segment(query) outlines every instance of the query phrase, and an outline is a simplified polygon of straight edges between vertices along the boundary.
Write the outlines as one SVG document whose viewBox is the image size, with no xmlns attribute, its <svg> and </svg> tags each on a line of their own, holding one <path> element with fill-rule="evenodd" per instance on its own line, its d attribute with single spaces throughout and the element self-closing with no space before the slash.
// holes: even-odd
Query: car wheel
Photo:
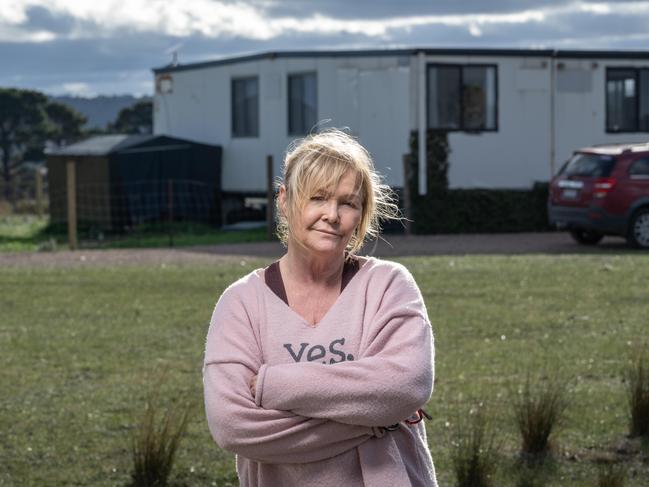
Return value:
<svg viewBox="0 0 649 487">
<path fill-rule="evenodd" d="M 627 236 L 627 240 L 630 245 L 637 248 L 645 249 L 649 249 L 649 208 L 645 208 L 636 212 L 631 219 Z"/>
<path fill-rule="evenodd" d="M 578 229 L 574 229 L 569 231 L 573 239 L 580 244 L 585 245 L 595 245 L 601 241 L 603 237 L 603 235 L 597 232 Z"/>
</svg>

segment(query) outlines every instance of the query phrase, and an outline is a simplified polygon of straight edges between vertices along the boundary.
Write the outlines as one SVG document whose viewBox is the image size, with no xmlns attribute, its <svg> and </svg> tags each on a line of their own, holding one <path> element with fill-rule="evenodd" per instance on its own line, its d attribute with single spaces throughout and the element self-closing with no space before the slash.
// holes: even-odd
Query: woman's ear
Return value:
<svg viewBox="0 0 649 487">
<path fill-rule="evenodd" d="M 285 218 L 286 216 L 286 188 L 284 184 L 279 185 L 278 198 L 278 207 L 281 213 L 281 216 Z"/>
</svg>

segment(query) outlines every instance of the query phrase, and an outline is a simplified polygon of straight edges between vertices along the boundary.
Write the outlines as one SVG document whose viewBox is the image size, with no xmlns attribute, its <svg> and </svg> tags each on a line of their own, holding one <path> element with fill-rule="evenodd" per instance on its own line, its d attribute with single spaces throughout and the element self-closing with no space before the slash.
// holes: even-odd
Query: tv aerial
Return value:
<svg viewBox="0 0 649 487">
<path fill-rule="evenodd" d="M 170 65 L 171 66 L 176 66 L 179 64 L 178 57 L 179 59 L 179 54 L 180 48 L 184 45 L 181 43 L 179 43 L 172 46 L 165 51 L 165 54 L 171 54 L 172 58 Z"/>
</svg>

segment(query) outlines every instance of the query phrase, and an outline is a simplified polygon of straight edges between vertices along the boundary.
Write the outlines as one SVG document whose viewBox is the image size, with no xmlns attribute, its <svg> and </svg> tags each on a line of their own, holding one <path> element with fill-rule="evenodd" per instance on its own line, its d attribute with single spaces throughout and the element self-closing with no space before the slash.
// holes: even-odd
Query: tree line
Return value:
<svg viewBox="0 0 649 487">
<path fill-rule="evenodd" d="M 120 111 L 115 121 L 109 125 L 105 131 L 93 129 L 87 131 L 82 128 L 86 122 L 86 117 L 67 105 L 49 99 L 47 95 L 37 91 L 12 88 L 0 88 L 0 145 L 1 177 L 4 184 L 4 199 L 14 204 L 13 181 L 26 161 L 43 161 L 46 147 L 61 147 L 78 141 L 90 135 L 109 133 L 144 134 L 152 132 L 152 101 L 141 101 Z"/>
</svg>

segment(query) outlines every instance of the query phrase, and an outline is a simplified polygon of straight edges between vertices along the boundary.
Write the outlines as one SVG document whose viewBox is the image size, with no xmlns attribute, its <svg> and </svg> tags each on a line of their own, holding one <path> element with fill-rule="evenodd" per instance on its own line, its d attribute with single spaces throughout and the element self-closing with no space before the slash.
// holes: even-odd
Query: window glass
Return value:
<svg viewBox="0 0 649 487">
<path fill-rule="evenodd" d="M 487 129 L 495 129 L 495 68 L 491 67 L 463 67 L 463 115 L 464 129 L 468 130 Z"/>
<path fill-rule="evenodd" d="M 562 169 L 561 174 L 565 176 L 600 177 L 609 177 L 616 162 L 616 160 L 613 156 L 588 154 L 575 154 Z"/>
<path fill-rule="evenodd" d="M 649 158 L 645 158 L 634 162 L 629 169 L 629 175 L 634 176 L 649 176 Z"/>
<path fill-rule="evenodd" d="M 232 133 L 233 137 L 256 137 L 259 133 L 259 125 L 258 120 L 259 114 L 258 105 L 259 101 L 258 90 L 258 81 L 257 77 L 252 77 L 232 80 Z"/>
<path fill-rule="evenodd" d="M 649 131 L 649 69 L 643 69 L 639 71 L 639 88 L 638 93 L 639 107 L 638 122 L 640 131 Z"/>
<path fill-rule="evenodd" d="M 460 68 L 456 66 L 430 66 L 428 73 L 428 124 L 429 128 L 440 129 L 461 129 L 460 120 L 461 94 L 460 76 L 461 76 Z"/>
<path fill-rule="evenodd" d="M 606 103 L 607 109 L 607 130 L 612 132 L 629 131 L 637 131 L 636 92 L 636 75 L 635 70 L 612 69 L 607 71 L 606 95 L 607 99 Z"/>
<path fill-rule="evenodd" d="M 428 69 L 427 89 L 428 103 L 428 127 L 433 129 L 448 130 L 495 130 L 497 123 L 496 91 L 497 73 L 495 66 L 488 66 L 430 65 Z"/>
<path fill-rule="evenodd" d="M 288 79 L 288 113 L 289 125 L 288 130 L 290 135 L 306 135 L 313 129 L 317 122 L 317 82 L 315 73 L 290 75 Z"/>
</svg>

